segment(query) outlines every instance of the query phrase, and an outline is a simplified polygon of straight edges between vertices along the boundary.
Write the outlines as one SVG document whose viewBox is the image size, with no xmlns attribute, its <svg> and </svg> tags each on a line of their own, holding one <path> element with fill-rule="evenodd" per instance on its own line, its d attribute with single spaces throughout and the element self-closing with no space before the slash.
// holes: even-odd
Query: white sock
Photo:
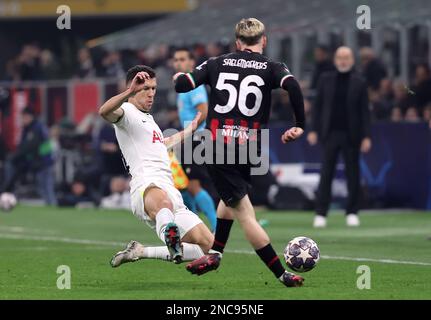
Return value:
<svg viewBox="0 0 431 320">
<path fill-rule="evenodd" d="M 158 246 L 156 247 L 145 247 L 142 253 L 142 257 L 148 259 L 156 259 L 168 261 L 172 261 L 168 250 L 166 246 Z M 199 245 L 187 243 L 182 243 L 183 249 L 183 261 L 192 261 L 199 258 L 203 256 L 204 254 L 202 250 Z"/>
<path fill-rule="evenodd" d="M 156 215 L 156 228 L 157 234 L 162 241 L 165 242 L 164 237 L 164 232 L 166 228 L 166 225 L 174 221 L 174 215 L 170 209 L 166 208 L 162 208 Z"/>
<path fill-rule="evenodd" d="M 167 247 L 165 246 L 159 246 L 155 247 L 145 247 L 143 251 L 143 258 L 158 259 L 167 261 L 171 261 L 171 258 Z"/>
<path fill-rule="evenodd" d="M 211 249 L 210 249 L 208 253 L 211 254 L 217 254 L 221 257 L 220 258 L 222 257 L 222 253 L 218 251 Z"/>
<path fill-rule="evenodd" d="M 204 253 L 198 244 L 183 243 L 185 242 L 182 243 L 183 247 L 183 260 L 187 261 L 191 261 L 199 258 L 203 256 L 205 254 Z"/>
</svg>

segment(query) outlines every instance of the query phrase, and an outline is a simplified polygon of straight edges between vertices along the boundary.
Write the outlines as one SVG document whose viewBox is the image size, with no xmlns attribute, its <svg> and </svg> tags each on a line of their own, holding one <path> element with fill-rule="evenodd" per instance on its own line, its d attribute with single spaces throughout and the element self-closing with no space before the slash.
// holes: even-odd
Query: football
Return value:
<svg viewBox="0 0 431 320">
<path fill-rule="evenodd" d="M 307 237 L 301 236 L 293 239 L 288 243 L 284 251 L 284 256 L 286 263 L 291 270 L 298 272 L 306 272 L 312 270 L 317 264 L 320 258 L 320 251 L 315 241 Z"/>
<path fill-rule="evenodd" d="M 4 211 L 9 211 L 13 209 L 16 205 L 17 204 L 17 200 L 14 194 L 5 192 L 0 195 L 0 209 Z"/>
</svg>

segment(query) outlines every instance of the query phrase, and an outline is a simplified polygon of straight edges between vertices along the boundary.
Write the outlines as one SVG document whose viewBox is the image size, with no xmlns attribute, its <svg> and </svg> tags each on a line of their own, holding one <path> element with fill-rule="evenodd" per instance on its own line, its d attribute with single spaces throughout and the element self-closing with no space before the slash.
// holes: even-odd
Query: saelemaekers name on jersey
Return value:
<svg viewBox="0 0 431 320">
<path fill-rule="evenodd" d="M 267 62 L 259 62 L 254 60 L 250 60 L 248 61 L 244 59 L 223 59 L 223 66 L 231 66 L 243 68 L 263 69 L 267 69 Z"/>
</svg>

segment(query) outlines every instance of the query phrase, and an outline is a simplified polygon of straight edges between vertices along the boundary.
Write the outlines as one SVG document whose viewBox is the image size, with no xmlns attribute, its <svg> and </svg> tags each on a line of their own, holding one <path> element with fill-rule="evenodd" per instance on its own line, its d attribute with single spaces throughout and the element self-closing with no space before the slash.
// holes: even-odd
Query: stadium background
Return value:
<svg viewBox="0 0 431 320">
<path fill-rule="evenodd" d="M 366 75 L 370 85 L 369 96 L 373 122 L 373 151 L 361 159 L 362 181 L 365 193 L 364 207 L 399 207 L 431 209 L 431 155 L 429 126 L 431 119 L 431 77 L 428 71 L 427 79 L 420 81 L 417 68 L 431 63 L 431 35 L 430 4 L 426 1 L 362 1 L 371 6 L 372 30 L 359 30 L 356 26 L 358 2 L 354 1 L 313 1 L 305 2 L 272 0 L 267 2 L 220 1 L 123 1 L 120 7 L 116 1 L 69 1 L 72 13 L 72 30 L 57 30 L 55 23 L 57 18 L 56 9 L 61 1 L 24 1 L 2 1 L 0 8 L 1 81 L 0 88 L 0 132 L 4 148 L 1 159 L 16 148 L 21 134 L 20 115 L 24 107 L 32 107 L 50 129 L 51 137 L 56 147 L 56 188 L 59 193 L 66 193 L 75 180 L 83 181 L 91 199 L 97 204 L 109 191 L 106 180 L 122 171 L 109 168 L 104 172 L 96 169 L 106 165 L 100 159 L 101 139 L 107 136 L 100 133 L 105 126 L 95 113 L 102 102 L 121 88 L 125 70 L 137 63 L 147 64 L 157 69 L 159 89 L 153 114 L 163 128 L 178 127 L 175 98 L 170 79 L 173 71 L 170 56 L 175 46 L 190 46 L 199 62 L 233 49 L 232 26 L 243 14 L 246 6 L 248 16 L 258 16 L 267 24 L 269 45 L 265 53 L 272 58 L 285 62 L 300 81 L 306 97 L 306 114 L 310 116 L 313 94 L 310 84 L 316 64 L 313 54 L 315 47 L 324 43 L 332 53 L 341 43 L 352 47 L 357 55 L 357 68 Z M 278 140 L 279 132 L 290 123 L 292 115 L 285 106 L 289 102 L 286 93 L 278 91 L 274 93 L 271 126 L 270 160 L 277 182 L 269 178 L 257 181 L 256 202 L 275 205 L 274 195 L 280 194 L 279 199 L 288 199 L 285 204 L 278 203 L 279 207 L 299 209 L 310 207 L 318 181 L 320 147 L 309 147 L 305 139 L 288 146 L 281 145 Z M 334 185 L 335 208 L 346 193 L 341 162 Z M 362 47 L 372 47 L 377 57 L 367 67 L 359 53 Z M 24 199 L 38 198 L 34 190 L 24 182 L 17 192 Z M 267 187 L 275 184 L 276 188 L 265 198 Z"/>
</svg>

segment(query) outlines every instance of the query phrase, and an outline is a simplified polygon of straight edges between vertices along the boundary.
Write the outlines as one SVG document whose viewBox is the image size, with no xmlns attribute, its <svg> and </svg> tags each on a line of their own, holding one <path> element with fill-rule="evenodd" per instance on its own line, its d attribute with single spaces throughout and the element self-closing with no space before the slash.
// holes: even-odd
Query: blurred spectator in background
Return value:
<svg viewBox="0 0 431 320">
<path fill-rule="evenodd" d="M 380 87 L 381 80 L 385 78 L 387 75 L 386 67 L 384 65 L 376 56 L 373 49 L 369 47 L 362 47 L 359 54 L 360 58 L 362 73 L 365 78 L 367 82 L 368 87 L 372 90 L 378 90 Z"/>
<path fill-rule="evenodd" d="M 0 162 L 4 161 L 6 156 L 6 152 L 7 152 L 6 146 L 4 142 L 3 137 L 4 136 L 0 135 Z"/>
<path fill-rule="evenodd" d="M 331 188 L 339 153 L 343 155 L 345 166 L 345 172 L 347 180 L 348 195 L 346 209 L 346 222 L 348 226 L 359 226 L 360 222 L 357 215 L 359 210 L 360 182 L 359 157 L 361 152 L 367 152 L 371 149 L 370 130 L 370 118 L 368 102 L 367 88 L 365 80 L 354 71 L 354 56 L 352 50 L 347 47 L 339 47 L 336 52 L 334 59 L 337 71 L 331 71 L 322 75 L 319 81 L 317 93 L 313 109 L 313 116 L 312 129 L 307 138 L 310 145 L 315 145 L 319 139 L 323 145 L 323 157 L 316 202 L 316 215 L 314 221 L 314 227 L 325 227 L 331 198 Z"/>
<path fill-rule="evenodd" d="M 58 206 L 73 207 L 78 206 L 81 204 L 93 203 L 94 202 L 88 191 L 86 184 L 84 181 L 78 178 L 75 178 L 71 185 L 67 188 L 66 192 L 59 197 L 58 202 Z"/>
<path fill-rule="evenodd" d="M 47 49 L 45 49 L 40 52 L 41 75 L 41 79 L 45 80 L 49 80 L 56 79 L 60 78 L 60 67 L 56 60 L 54 58 L 53 52 Z"/>
<path fill-rule="evenodd" d="M 423 117 L 424 121 L 429 122 L 430 122 L 430 125 L 431 124 L 430 120 L 431 122 L 431 103 L 429 103 L 424 109 L 423 113 Z"/>
<path fill-rule="evenodd" d="M 165 44 L 160 44 L 157 48 L 157 56 L 155 60 L 154 67 L 155 68 L 157 68 L 161 66 L 166 66 L 167 61 L 169 58 L 170 54 L 169 50 L 169 46 Z"/>
<path fill-rule="evenodd" d="M 405 114 L 404 120 L 407 122 L 417 122 L 421 121 L 417 108 L 412 106 L 408 108 Z"/>
<path fill-rule="evenodd" d="M 106 54 L 102 61 L 102 65 L 103 69 L 102 77 L 105 77 L 120 78 L 124 77 L 124 71 L 121 60 L 121 56 L 119 52 L 115 51 L 111 51 Z"/>
<path fill-rule="evenodd" d="M 274 91 L 272 95 L 270 121 L 273 122 L 281 121 L 285 122 L 294 123 L 294 115 L 290 107 L 290 102 L 288 92 L 284 90 L 277 90 L 279 91 Z M 306 97 L 310 94 L 307 93 L 308 90 L 305 86 L 305 81 L 298 81 L 304 96 L 304 111 L 306 120 L 309 120 L 311 113 L 311 105 L 310 100 Z"/>
<path fill-rule="evenodd" d="M 403 119 L 403 114 L 401 108 L 397 107 L 396 107 L 392 109 L 391 114 L 390 120 L 393 122 L 401 122 Z"/>
<path fill-rule="evenodd" d="M 204 45 L 200 44 L 195 44 L 193 48 L 193 56 L 195 57 L 197 66 L 199 65 L 208 59 L 209 57 L 206 52 L 206 49 Z"/>
<path fill-rule="evenodd" d="M 114 177 L 110 180 L 110 195 L 105 197 L 101 199 L 100 207 L 106 209 L 131 209 L 129 186 L 128 180 L 122 176 L 118 176 Z"/>
<path fill-rule="evenodd" d="M 415 105 L 420 113 L 422 113 L 424 108 L 431 100 L 431 75 L 429 66 L 426 64 L 421 64 L 416 67 L 415 72 L 414 86 L 413 86 L 412 90 L 414 93 Z"/>
<path fill-rule="evenodd" d="M 96 148 L 98 154 L 100 158 L 101 169 L 103 173 L 111 176 L 116 175 L 124 175 L 125 171 L 120 150 L 116 138 L 114 129 L 110 123 L 104 123 L 96 139 Z"/>
<path fill-rule="evenodd" d="M 42 75 L 40 57 L 40 48 L 35 44 L 28 44 L 23 47 L 21 53 L 18 58 L 18 64 L 19 76 L 20 80 L 24 81 L 35 80 L 40 80 Z"/>
<path fill-rule="evenodd" d="M 318 80 L 324 72 L 336 70 L 335 69 L 333 62 L 331 58 L 329 48 L 325 45 L 322 44 L 317 46 L 314 50 L 314 57 L 315 63 L 313 72 L 311 80 L 310 87 L 313 91 L 317 89 Z"/>
<path fill-rule="evenodd" d="M 374 109 L 373 108 L 374 115 L 375 120 L 390 120 L 391 111 L 394 106 L 394 99 L 393 84 L 390 79 L 385 78 L 381 80 L 380 89 L 377 91 L 378 101 Z M 370 99 L 371 101 L 371 94 Z"/>
<path fill-rule="evenodd" d="M 30 171 L 35 174 L 38 192 L 47 205 L 54 205 L 57 203 L 54 190 L 55 184 L 53 169 L 54 160 L 53 159 L 51 143 L 48 133 L 48 129 L 37 119 L 34 112 L 31 108 L 27 107 L 22 113 L 23 129 L 21 139 L 16 151 L 10 156 L 5 165 L 5 177 L 1 192 L 12 192 L 16 181 L 21 175 Z"/>
<path fill-rule="evenodd" d="M 89 163 L 82 165 L 78 168 L 79 175 L 82 181 L 86 182 L 88 188 L 88 192 L 94 199 L 99 198 L 109 193 L 109 184 L 112 177 L 121 175 L 125 176 L 127 173 L 124 166 L 120 150 L 115 135 L 114 128 L 110 124 L 103 121 L 101 127 L 95 126 L 93 135 L 94 139 L 92 144 L 94 148 L 94 153 Z"/>
<path fill-rule="evenodd" d="M 2 78 L 6 81 L 16 81 L 20 80 L 19 68 L 18 64 L 18 60 L 19 59 L 15 58 L 10 60 L 6 63 L 5 70 L 5 74 Z"/>
<path fill-rule="evenodd" d="M 272 104 L 270 118 L 271 121 L 282 121 L 286 122 L 293 121 L 293 114 L 291 110 L 288 106 L 290 105 L 289 95 L 287 91 L 283 90 L 273 91 Z"/>
<path fill-rule="evenodd" d="M 76 72 L 75 72 L 77 77 L 82 79 L 94 77 L 96 73 L 95 70 L 89 48 L 84 47 L 80 49 L 79 48 L 77 59 L 78 60 L 78 64 Z"/>
<path fill-rule="evenodd" d="M 409 90 L 403 82 L 399 81 L 396 81 L 393 87 L 394 97 L 394 107 L 399 108 L 402 113 L 404 113 L 412 103 L 412 99 L 410 95 L 409 94 Z"/>
<path fill-rule="evenodd" d="M 223 49 L 220 44 L 216 43 L 208 43 L 206 46 L 206 55 L 208 58 L 215 57 L 216 57 L 222 54 Z"/>
</svg>

